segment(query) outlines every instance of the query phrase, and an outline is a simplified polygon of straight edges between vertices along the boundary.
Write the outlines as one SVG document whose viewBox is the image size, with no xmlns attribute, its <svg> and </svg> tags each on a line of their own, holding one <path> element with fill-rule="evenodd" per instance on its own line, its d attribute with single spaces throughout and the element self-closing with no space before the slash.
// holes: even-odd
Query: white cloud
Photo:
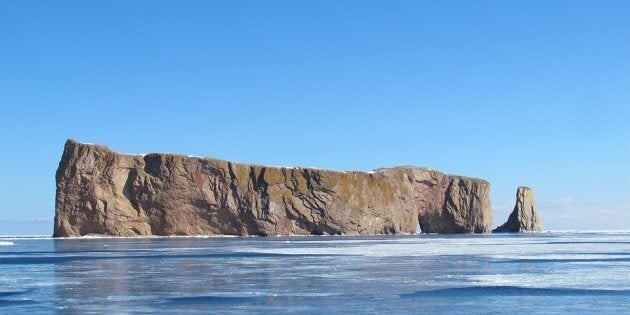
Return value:
<svg viewBox="0 0 630 315">
<path fill-rule="evenodd" d="M 571 197 L 565 197 L 550 202 L 544 203 L 540 205 L 541 208 L 562 209 L 570 208 L 574 206 L 575 202 L 575 198 Z"/>
<path fill-rule="evenodd" d="M 545 228 L 550 230 L 563 229 L 590 230 L 607 230 L 630 229 L 630 203 L 616 204 L 601 204 L 584 202 L 572 197 L 566 197 L 560 199 L 539 203 L 539 211 L 545 224 Z"/>
<path fill-rule="evenodd" d="M 53 219 L 34 218 L 32 219 L 23 219 L 25 220 L 16 219 L 0 220 L 0 235 L 51 235 L 53 230 Z"/>
</svg>

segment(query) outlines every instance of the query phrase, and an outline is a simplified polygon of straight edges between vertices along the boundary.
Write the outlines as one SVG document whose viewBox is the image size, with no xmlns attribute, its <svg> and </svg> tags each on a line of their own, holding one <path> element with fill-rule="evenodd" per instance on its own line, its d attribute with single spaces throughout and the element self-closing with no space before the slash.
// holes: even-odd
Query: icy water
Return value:
<svg viewBox="0 0 630 315">
<path fill-rule="evenodd" d="M 224 237 L 203 238 L 63 239 L 0 237 L 0 313 L 120 314 L 129 313 L 219 313 L 223 314 L 280 313 L 336 314 L 347 313 L 414 313 L 437 314 L 538 313 L 552 314 L 579 313 L 630 313 L 630 232 L 582 233 L 573 232 L 515 235 L 470 235 L 450 236 L 422 235 L 395 237 L 288 237 L 246 238 Z"/>
</svg>

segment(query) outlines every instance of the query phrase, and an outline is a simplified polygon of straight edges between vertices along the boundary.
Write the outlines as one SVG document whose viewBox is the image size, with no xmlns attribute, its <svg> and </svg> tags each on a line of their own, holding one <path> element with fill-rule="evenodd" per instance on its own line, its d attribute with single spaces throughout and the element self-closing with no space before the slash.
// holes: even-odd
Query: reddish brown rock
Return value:
<svg viewBox="0 0 630 315">
<path fill-rule="evenodd" d="M 68 140 L 56 175 L 57 186 L 54 237 L 93 234 L 124 236 L 147 235 L 283 235 L 337 234 L 358 235 L 414 233 L 418 224 L 426 233 L 488 233 L 492 223 L 489 195 L 490 185 L 484 180 L 448 175 L 424 168 L 406 167 L 379 169 L 369 173 L 332 171 L 307 168 L 279 168 L 228 162 L 223 160 L 167 154 L 127 155 L 114 152 L 103 146 L 86 144 Z"/>
</svg>

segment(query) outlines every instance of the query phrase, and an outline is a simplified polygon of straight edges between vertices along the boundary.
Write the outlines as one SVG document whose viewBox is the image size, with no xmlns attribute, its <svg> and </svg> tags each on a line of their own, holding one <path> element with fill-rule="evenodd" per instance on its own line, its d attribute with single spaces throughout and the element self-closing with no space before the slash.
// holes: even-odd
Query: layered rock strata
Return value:
<svg viewBox="0 0 630 315">
<path fill-rule="evenodd" d="M 153 235 L 356 235 L 415 233 L 417 225 L 426 233 L 481 233 L 489 231 L 492 221 L 489 193 L 490 185 L 485 180 L 449 175 L 433 170 L 408 166 L 375 170 L 371 172 L 346 172 L 304 168 L 271 167 L 230 162 L 216 159 L 167 154 L 130 155 L 117 153 L 104 146 L 85 144 L 68 139 L 56 175 L 56 207 L 54 233 L 56 237 L 94 234 L 120 236 Z"/>
<path fill-rule="evenodd" d="M 541 231 L 544 229 L 543 222 L 538 213 L 536 206 L 534 191 L 528 187 L 518 187 L 516 194 L 516 204 L 507 221 L 502 225 L 493 230 L 492 233 L 511 232 L 509 233 L 518 232 L 524 232 Z"/>
</svg>

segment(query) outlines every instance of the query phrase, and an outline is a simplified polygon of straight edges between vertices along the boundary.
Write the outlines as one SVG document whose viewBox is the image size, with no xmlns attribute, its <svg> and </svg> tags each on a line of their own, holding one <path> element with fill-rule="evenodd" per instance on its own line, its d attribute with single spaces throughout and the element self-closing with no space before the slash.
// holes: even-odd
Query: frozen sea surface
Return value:
<svg viewBox="0 0 630 315">
<path fill-rule="evenodd" d="M 224 237 L 198 238 L 90 238 L 68 239 L 0 237 L 0 313 L 13 314 L 25 313 L 96 314 L 214 313 L 229 314 L 258 313 L 306 313 L 315 314 L 376 313 L 478 314 L 497 313 L 626 313 L 630 311 L 630 232 L 551 232 L 547 233 L 514 235 L 469 235 L 447 236 L 431 235 L 372 237 L 292 237 L 246 238 Z"/>
</svg>

